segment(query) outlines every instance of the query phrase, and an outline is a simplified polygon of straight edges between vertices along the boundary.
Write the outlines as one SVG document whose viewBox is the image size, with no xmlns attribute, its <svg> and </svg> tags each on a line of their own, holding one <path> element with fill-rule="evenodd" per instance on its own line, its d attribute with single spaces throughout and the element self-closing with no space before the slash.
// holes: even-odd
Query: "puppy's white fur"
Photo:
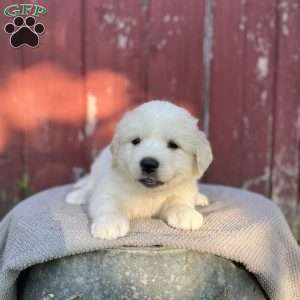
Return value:
<svg viewBox="0 0 300 300">
<path fill-rule="evenodd" d="M 129 221 L 134 218 L 149 217 L 158 217 L 166 221 L 170 226 L 181 229 L 192 230 L 197 229 L 202 225 L 203 219 L 202 215 L 194 209 L 195 205 L 207 205 L 208 201 L 205 195 L 199 193 L 197 181 L 207 169 L 212 160 L 212 154 L 210 145 L 204 134 L 197 128 L 197 120 L 185 110 L 173 104 L 163 101 L 150 101 L 125 114 L 118 124 L 111 145 L 105 149 L 96 159 L 92 165 L 90 174 L 86 176 L 74 185 L 74 190 L 67 195 L 66 202 L 73 204 L 80 204 L 88 201 L 89 213 L 92 220 L 91 232 L 94 237 L 106 239 L 114 239 L 126 235 L 129 230 Z M 144 186 L 139 180 L 145 176 L 142 171 L 140 163 L 142 159 L 148 157 L 154 158 L 160 163 L 156 173 L 156 178 L 161 184 L 154 187 Z M 176 150 L 168 147 L 170 140 L 180 146 Z M 131 142 L 139 137 L 140 141 L 136 146 Z"/>
</svg>

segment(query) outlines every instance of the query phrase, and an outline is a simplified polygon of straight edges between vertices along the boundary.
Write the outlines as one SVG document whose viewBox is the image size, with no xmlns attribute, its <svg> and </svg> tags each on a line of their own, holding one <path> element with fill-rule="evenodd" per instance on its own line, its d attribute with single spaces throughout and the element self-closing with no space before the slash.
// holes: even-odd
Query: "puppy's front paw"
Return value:
<svg viewBox="0 0 300 300">
<path fill-rule="evenodd" d="M 115 213 L 117 214 L 109 214 L 101 216 L 94 220 L 93 221 L 91 228 L 91 233 L 95 238 L 99 238 L 111 240 L 120 237 L 124 236 L 128 233 L 129 229 L 129 221 L 125 216 Z"/>
<path fill-rule="evenodd" d="M 175 228 L 187 230 L 196 230 L 200 228 L 202 226 L 203 222 L 203 216 L 198 212 L 194 209 L 193 209 L 189 207 L 179 206 L 177 207 L 173 207 L 169 209 L 166 215 L 166 220 L 169 225 Z"/>
<path fill-rule="evenodd" d="M 84 195 L 81 190 L 75 190 L 71 192 L 66 196 L 65 200 L 68 204 L 79 205 L 84 203 L 85 201 Z"/>
<path fill-rule="evenodd" d="M 199 193 L 198 193 L 196 197 L 196 205 L 206 206 L 209 205 L 209 201 L 206 195 Z"/>
</svg>

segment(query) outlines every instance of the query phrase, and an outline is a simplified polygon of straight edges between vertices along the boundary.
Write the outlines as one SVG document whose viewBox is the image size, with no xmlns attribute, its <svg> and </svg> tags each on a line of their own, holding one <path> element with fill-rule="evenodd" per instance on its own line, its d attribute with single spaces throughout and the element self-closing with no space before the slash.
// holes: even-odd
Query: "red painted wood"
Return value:
<svg viewBox="0 0 300 300">
<path fill-rule="evenodd" d="M 282 207 L 292 223 L 296 213 L 296 208 L 297 204 L 300 213 L 299 202 L 299 189 L 300 135 L 300 38 L 300 5 L 299 1 L 279 1 L 279 11 L 280 15 L 279 30 L 278 67 L 277 76 L 275 120 L 274 127 L 274 146 L 272 181 L 272 199 Z M 297 230 L 300 234 L 300 224 L 296 217 L 294 221 Z"/>
<path fill-rule="evenodd" d="M 20 49 L 12 49 L 9 42 L 9 35 L 5 33 L 3 29 L 6 23 L 12 22 L 12 18 L 1 16 L 0 19 L 0 36 L 1 54 L 0 77 L 0 214 L 9 209 L 17 200 L 19 192 L 17 184 L 21 177 L 23 162 L 22 150 L 23 144 L 23 134 L 19 124 L 19 120 L 15 115 L 11 108 L 11 103 L 17 103 L 18 101 L 17 95 L 21 88 L 20 78 L 18 76 L 22 71 L 22 62 Z M 0 8 L 1 14 L 6 6 L 16 3 L 13 1 L 0 1 Z"/>
<path fill-rule="evenodd" d="M 190 110 L 195 115 L 199 117 L 202 116 L 202 64 L 203 30 L 204 1 L 193 0 L 188 3 L 178 0 L 168 0 L 164 1 L 150 1 L 149 22 L 147 40 L 147 46 L 143 51 L 148 51 L 148 63 L 146 71 L 148 76 L 148 98 L 153 99 L 170 99 Z M 200 123 L 201 126 L 203 120 Z"/>
<path fill-rule="evenodd" d="M 215 154 L 215 161 L 210 171 L 209 180 L 244 187 L 268 195 L 269 191 L 272 142 L 272 116 L 274 89 L 274 76 L 276 33 L 274 28 L 276 13 L 275 1 L 269 0 L 260 2 L 226 1 L 220 1 L 216 3 L 215 12 L 215 42 L 212 83 L 211 120 L 211 137 Z"/>
<path fill-rule="evenodd" d="M 244 23 L 245 7 L 244 3 L 239 0 L 231 1 L 217 1 L 214 10 L 214 43 L 212 67 L 211 80 L 210 119 L 210 138 L 213 148 L 214 160 L 208 172 L 208 181 L 230 185 L 240 186 L 242 182 L 241 175 L 241 166 L 243 155 L 241 141 L 243 134 L 241 125 L 243 109 L 243 86 L 245 25 Z"/>
<path fill-rule="evenodd" d="M 24 151 L 25 171 L 29 175 L 32 188 L 38 190 L 51 186 L 71 181 L 73 176 L 72 171 L 74 167 L 83 167 L 83 153 L 82 149 L 83 141 L 81 137 L 85 114 L 84 91 L 84 83 L 82 79 L 82 16 L 81 0 L 72 1 L 72 5 L 66 2 L 56 1 L 38 1 L 48 9 L 47 15 L 39 17 L 38 21 L 44 23 L 46 30 L 41 38 L 39 47 L 35 49 L 23 47 L 24 66 L 22 100 L 22 108 L 27 111 L 24 116 L 23 129 L 25 133 L 25 147 Z"/>
<path fill-rule="evenodd" d="M 245 57 L 244 62 L 244 81 L 243 104 L 243 127 L 241 173 L 242 183 L 244 187 L 264 194 L 269 196 L 270 190 L 270 183 L 272 146 L 273 106 L 275 77 L 276 51 L 276 4 L 276 0 L 266 0 L 261 2 L 248 1 L 246 5 L 247 20 L 245 32 L 246 36 L 244 53 Z"/>
<path fill-rule="evenodd" d="M 147 71 L 143 64 L 143 45 L 145 28 L 147 17 L 147 5 L 140 1 L 136 0 L 128 2 L 107 0 L 105 1 L 90 1 L 86 8 L 86 34 L 85 45 L 87 104 L 90 108 L 91 113 L 87 125 L 89 129 L 86 131 L 87 141 L 87 154 L 88 160 L 92 159 L 98 151 L 110 142 L 116 123 L 124 112 L 124 111 L 140 102 L 143 98 L 145 81 L 144 77 Z"/>
</svg>

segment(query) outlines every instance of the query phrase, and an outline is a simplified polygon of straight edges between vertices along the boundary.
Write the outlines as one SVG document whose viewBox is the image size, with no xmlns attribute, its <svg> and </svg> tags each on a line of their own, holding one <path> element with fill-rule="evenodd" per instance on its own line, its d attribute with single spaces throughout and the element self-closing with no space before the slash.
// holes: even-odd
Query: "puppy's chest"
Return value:
<svg viewBox="0 0 300 300">
<path fill-rule="evenodd" d="M 149 217 L 153 216 L 158 213 L 166 199 L 166 197 L 152 196 L 139 195 L 141 196 L 131 197 L 127 199 L 123 202 L 123 207 L 127 213 L 130 219 L 131 218 L 138 218 Z"/>
</svg>

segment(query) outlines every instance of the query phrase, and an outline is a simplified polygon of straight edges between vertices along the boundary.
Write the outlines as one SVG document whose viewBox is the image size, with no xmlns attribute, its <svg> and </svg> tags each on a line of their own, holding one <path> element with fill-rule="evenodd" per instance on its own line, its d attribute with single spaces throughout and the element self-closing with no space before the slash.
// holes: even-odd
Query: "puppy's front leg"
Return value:
<svg viewBox="0 0 300 300">
<path fill-rule="evenodd" d="M 168 223 L 172 227 L 180 229 L 189 230 L 195 230 L 199 229 L 202 225 L 203 221 L 203 217 L 200 213 L 195 210 L 193 206 L 186 202 L 179 199 L 173 199 L 165 203 L 160 212 L 160 217 Z"/>
<path fill-rule="evenodd" d="M 95 238 L 99 238 L 111 240 L 120 237 L 124 236 L 128 233 L 129 229 L 129 219 L 117 206 L 113 204 L 115 202 L 111 199 L 99 199 L 91 200 L 89 208 L 90 215 L 92 218 L 91 233 Z"/>
</svg>

